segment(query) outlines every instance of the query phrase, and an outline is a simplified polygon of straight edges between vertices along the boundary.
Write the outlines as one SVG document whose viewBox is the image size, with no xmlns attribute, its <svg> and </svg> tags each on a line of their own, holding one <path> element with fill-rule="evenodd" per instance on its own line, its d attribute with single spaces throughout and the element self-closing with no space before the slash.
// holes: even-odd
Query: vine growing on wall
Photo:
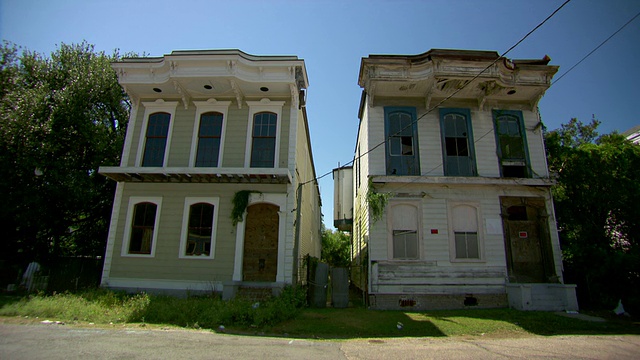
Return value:
<svg viewBox="0 0 640 360">
<path fill-rule="evenodd" d="M 366 199 L 368 205 L 371 210 L 372 223 L 374 223 L 381 219 L 386 205 L 391 194 L 389 193 L 380 193 L 375 190 L 371 181 L 369 181 L 369 184 Z"/>
<path fill-rule="evenodd" d="M 247 190 L 242 190 L 235 193 L 233 199 L 232 198 L 233 207 L 231 215 L 233 226 L 236 226 L 239 221 L 240 223 L 243 219 L 243 216 L 249 202 L 249 198 L 251 193 L 261 193 L 257 191 Z"/>
</svg>

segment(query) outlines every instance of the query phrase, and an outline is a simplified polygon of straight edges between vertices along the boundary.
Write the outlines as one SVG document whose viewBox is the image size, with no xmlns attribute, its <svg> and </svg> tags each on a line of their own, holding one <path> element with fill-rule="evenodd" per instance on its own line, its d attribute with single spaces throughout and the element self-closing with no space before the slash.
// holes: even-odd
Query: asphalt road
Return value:
<svg viewBox="0 0 640 360">
<path fill-rule="evenodd" d="M 182 330 L 108 329 L 82 328 L 64 325 L 34 325 L 0 324 L 0 359 L 231 359 L 436 359 L 511 359 L 515 358 L 536 359 L 640 359 L 640 336 L 562 336 L 546 337 L 538 336 L 503 339 L 487 339 L 482 337 L 464 338 L 393 338 L 332 341 L 230 335 L 214 333 L 209 331 Z"/>
</svg>

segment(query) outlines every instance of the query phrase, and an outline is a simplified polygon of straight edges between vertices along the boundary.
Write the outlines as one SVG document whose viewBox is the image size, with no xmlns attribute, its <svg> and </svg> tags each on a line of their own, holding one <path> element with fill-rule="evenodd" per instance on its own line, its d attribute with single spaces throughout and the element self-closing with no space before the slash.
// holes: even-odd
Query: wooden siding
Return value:
<svg viewBox="0 0 640 360">
<path fill-rule="evenodd" d="M 224 120 L 226 124 L 226 129 L 223 156 L 221 163 L 223 167 L 239 168 L 244 167 L 246 142 L 252 135 L 247 133 L 249 117 L 249 110 L 246 104 L 238 110 L 237 103 L 233 101 Z M 196 108 L 192 103 L 186 110 L 180 103 L 176 109 L 175 116 L 171 119 L 173 123 L 171 139 L 171 145 L 167 154 L 168 158 L 167 167 L 188 167 L 192 141 L 198 141 L 193 138 L 193 128 L 198 125 L 199 118 L 195 120 Z M 289 156 L 290 128 L 290 101 L 283 106 L 280 122 L 280 140 L 279 163 L 275 167 L 287 168 L 290 160 Z M 140 102 L 136 116 L 130 147 L 129 159 L 125 165 L 131 167 L 136 165 L 136 161 L 139 155 L 138 150 L 140 142 L 144 140 L 145 129 L 143 129 L 145 110 L 144 105 Z"/>
<path fill-rule="evenodd" d="M 174 123 L 172 129 L 171 145 L 169 149 L 169 154 L 165 153 L 165 157 L 168 157 L 167 167 L 173 167 L 188 166 L 193 133 L 193 128 L 196 124 L 195 117 L 196 107 L 192 105 L 186 111 L 181 104 L 176 109 L 175 118 L 170 120 Z"/>
<path fill-rule="evenodd" d="M 251 134 L 247 134 L 249 111 L 248 106 L 243 106 L 242 109 L 238 109 L 237 104 L 234 102 L 230 105 L 227 117 L 224 151 L 224 155 L 221 163 L 223 167 L 244 167 L 245 151 L 247 138 Z"/>
<path fill-rule="evenodd" d="M 405 287 L 411 285 L 415 291 L 421 287 L 422 291 L 433 291 L 432 285 L 444 286 L 436 281 L 422 283 L 416 282 L 415 277 L 422 272 L 429 272 L 441 279 L 446 279 L 446 286 L 458 284 L 463 285 L 478 285 L 482 283 L 489 285 L 504 284 L 506 273 L 506 260 L 504 240 L 501 223 L 500 196 L 543 197 L 549 209 L 551 197 L 548 189 L 517 186 L 448 185 L 420 184 L 395 184 L 380 185 L 379 191 L 393 194 L 389 201 L 420 200 L 422 210 L 422 227 L 420 231 L 420 240 L 421 257 L 416 261 L 393 261 L 388 249 L 391 238 L 391 230 L 384 219 L 373 224 L 370 229 L 370 259 L 372 263 L 385 263 L 389 266 L 396 266 L 400 269 L 411 269 L 411 273 L 399 271 L 394 278 L 391 273 L 372 274 L 372 284 L 381 284 L 380 291 L 391 293 L 403 292 Z M 481 216 L 478 226 L 482 258 L 478 260 L 463 261 L 458 260 L 452 262 L 451 245 L 454 240 L 448 216 L 448 208 L 450 204 L 460 202 L 477 204 Z M 552 231 L 551 235 L 557 274 L 561 274 L 561 255 L 556 232 Z M 483 270 L 483 275 L 470 282 L 469 277 L 463 274 L 459 276 L 454 274 L 469 272 L 468 268 L 477 269 L 494 269 L 488 272 Z M 500 223 L 498 233 L 487 230 L 487 220 Z M 549 221 L 550 228 L 554 229 L 555 221 L 551 215 Z M 442 273 L 452 272 L 452 275 L 438 275 Z M 502 269 L 499 275 L 495 269 Z"/>
<path fill-rule="evenodd" d="M 297 111 L 297 125 L 295 129 L 297 138 L 295 141 L 295 159 L 297 179 L 297 184 L 306 183 L 302 188 L 300 194 L 302 197 L 301 205 L 300 234 L 298 254 L 294 254 L 299 258 L 308 254 L 315 257 L 320 257 L 321 245 L 321 215 L 319 197 L 319 191 L 315 182 L 307 182 L 315 178 L 312 155 L 309 146 L 310 142 L 307 135 L 304 116 L 302 111 Z"/>
<path fill-rule="evenodd" d="M 235 228 L 231 225 L 232 195 L 237 191 L 246 189 L 243 185 L 227 184 L 152 184 L 122 183 L 122 198 L 119 208 L 114 210 L 120 213 L 116 225 L 111 225 L 114 230 L 112 253 L 107 255 L 106 259 L 109 263 L 110 272 L 109 277 L 117 278 L 179 280 L 198 281 L 222 281 L 231 280 L 233 272 L 236 241 Z M 194 197 L 219 197 L 218 223 L 214 225 L 216 233 L 215 259 L 179 259 L 180 233 L 182 226 L 185 196 Z M 133 196 L 145 197 L 162 196 L 163 199 L 159 222 L 156 226 L 158 233 L 155 257 L 147 258 L 121 256 L 122 244 L 124 233 L 130 230 L 125 228 L 129 198 Z M 253 189 L 263 192 L 287 192 L 286 185 L 256 185 Z"/>
</svg>

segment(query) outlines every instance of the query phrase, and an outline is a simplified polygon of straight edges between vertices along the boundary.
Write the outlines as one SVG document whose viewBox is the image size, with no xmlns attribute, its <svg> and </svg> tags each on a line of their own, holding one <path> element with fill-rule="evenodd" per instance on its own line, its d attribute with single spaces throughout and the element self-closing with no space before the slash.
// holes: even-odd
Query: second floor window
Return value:
<svg viewBox="0 0 640 360">
<path fill-rule="evenodd" d="M 418 143 L 415 119 L 416 115 L 415 108 L 411 107 L 385 107 L 385 135 L 387 139 L 386 154 L 386 159 L 387 175 L 420 175 L 418 155 Z"/>
<path fill-rule="evenodd" d="M 251 158 L 250 167 L 261 168 L 273 168 L 275 160 L 276 139 L 277 121 L 277 116 L 275 113 L 265 112 L 254 114 L 252 133 Z"/>
<path fill-rule="evenodd" d="M 443 151 L 444 171 L 446 176 L 472 176 L 476 175 L 473 144 L 472 140 L 471 131 L 470 113 L 468 109 L 440 109 L 442 139 L 443 143 Z"/>
<path fill-rule="evenodd" d="M 497 146 L 501 172 L 502 177 L 510 177 L 525 178 L 530 176 L 529 172 L 526 140 L 523 129 L 524 129 L 521 111 L 499 110 L 494 110 L 493 115 L 495 123 Z"/>
<path fill-rule="evenodd" d="M 220 150 L 223 116 L 221 113 L 215 112 L 209 112 L 201 115 L 198 136 L 198 141 L 195 167 L 217 167 Z"/>
<path fill-rule="evenodd" d="M 146 132 L 144 154 L 142 162 L 142 167 L 162 167 L 164 164 L 165 151 L 167 143 L 167 139 L 171 115 L 167 113 L 162 112 L 158 113 L 150 114 Z"/>
</svg>

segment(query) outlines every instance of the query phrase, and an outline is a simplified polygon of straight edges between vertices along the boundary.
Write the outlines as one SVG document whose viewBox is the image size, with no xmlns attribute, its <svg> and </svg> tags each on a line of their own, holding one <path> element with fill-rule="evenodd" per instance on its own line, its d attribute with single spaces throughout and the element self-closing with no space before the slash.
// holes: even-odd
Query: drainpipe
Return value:
<svg viewBox="0 0 640 360">
<path fill-rule="evenodd" d="M 295 284 L 291 284 L 293 285 L 297 284 L 298 280 L 298 259 L 299 255 L 298 253 L 300 238 L 300 228 L 301 212 L 302 198 L 301 194 L 303 183 L 299 183 L 297 187 L 296 194 L 296 209 L 295 232 L 294 238 L 293 257 L 293 265 L 292 276 L 294 281 L 295 279 Z"/>
</svg>

